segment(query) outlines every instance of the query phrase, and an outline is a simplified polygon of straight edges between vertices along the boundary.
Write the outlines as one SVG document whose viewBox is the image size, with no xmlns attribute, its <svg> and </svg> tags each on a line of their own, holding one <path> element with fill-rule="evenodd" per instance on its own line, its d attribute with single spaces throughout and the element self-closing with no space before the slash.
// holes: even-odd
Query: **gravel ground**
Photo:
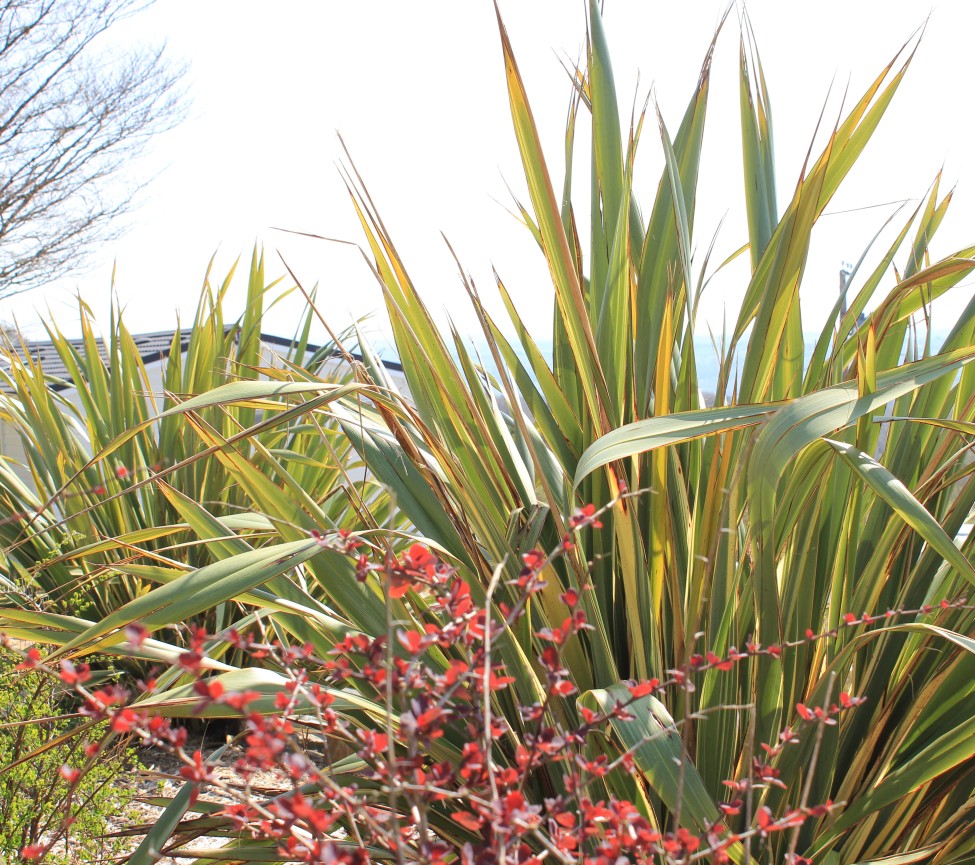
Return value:
<svg viewBox="0 0 975 865">
<path fill-rule="evenodd" d="M 118 834 L 128 834 L 134 826 L 144 831 L 154 825 L 163 809 L 144 800 L 156 797 L 173 797 L 185 782 L 178 774 L 181 764 L 176 757 L 158 748 L 149 748 L 138 751 L 143 765 L 142 770 L 121 776 L 118 781 L 119 785 L 132 792 L 134 797 L 129 809 L 130 813 L 113 820 L 112 831 Z M 229 745 L 220 761 L 212 774 L 231 789 L 242 789 L 245 783 L 233 766 L 243 752 L 239 747 Z M 282 772 L 258 772 L 251 777 L 251 789 L 261 795 L 274 795 L 290 789 L 290 784 Z M 201 793 L 199 800 L 226 804 L 236 800 L 225 791 L 211 786 Z M 190 741 L 186 747 L 188 754 L 198 749 L 207 757 L 219 746 L 210 741 L 203 742 L 198 738 Z M 225 839 L 202 837 L 192 843 L 193 850 L 211 849 L 222 845 Z M 194 860 L 190 858 L 163 856 L 157 860 L 157 865 L 184 865 Z M 141 839 L 141 834 L 133 837 L 125 846 L 129 852 L 135 850 Z"/>
</svg>

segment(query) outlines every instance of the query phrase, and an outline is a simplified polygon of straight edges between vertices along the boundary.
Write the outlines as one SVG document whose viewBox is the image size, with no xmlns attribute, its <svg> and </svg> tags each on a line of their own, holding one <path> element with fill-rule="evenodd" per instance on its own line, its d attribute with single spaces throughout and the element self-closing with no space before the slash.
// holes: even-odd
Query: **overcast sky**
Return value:
<svg viewBox="0 0 975 865">
<path fill-rule="evenodd" d="M 127 234 L 100 252 L 90 272 L 17 299 L 0 312 L 38 334 L 36 308 L 49 309 L 67 332 L 74 332 L 77 315 L 71 296 L 78 291 L 101 316 L 108 307 L 112 261 L 117 261 L 116 289 L 133 332 L 165 329 L 190 320 L 209 258 L 219 279 L 239 255 L 245 267 L 254 242 L 263 243 L 271 275 L 283 274 L 282 254 L 306 287 L 319 283 L 322 309 L 337 327 L 380 307 L 380 294 L 356 249 L 282 234 L 274 226 L 360 241 L 359 229 L 338 171 L 340 130 L 417 285 L 434 310 L 449 312 L 464 328 L 473 329 L 454 264 L 439 234 L 445 233 L 486 296 L 491 294 L 493 265 L 543 338 L 549 326 L 551 294 L 547 270 L 528 233 L 509 213 L 509 186 L 527 201 L 510 121 L 494 11 L 488 0 L 363 0 L 341 3 L 324 0 L 162 0 L 117 35 L 125 41 L 166 39 L 173 57 L 189 62 L 190 114 L 181 128 L 159 140 L 152 157 L 132 167 L 134 179 L 149 181 Z M 852 103 L 930 13 L 928 27 L 915 61 L 876 138 L 822 220 L 803 288 L 809 325 L 817 328 L 835 296 L 839 263 L 856 259 L 893 207 L 878 205 L 921 197 L 944 165 L 943 192 L 957 185 L 954 202 L 933 247 L 942 256 L 975 241 L 975 164 L 970 89 L 975 7 L 970 1 L 824 0 L 814 3 L 753 0 L 748 5 L 771 93 L 781 207 L 790 197 L 824 101 L 834 86 L 825 121 L 831 127 L 847 84 Z M 627 114 L 637 91 L 641 101 L 651 85 L 671 131 L 676 131 L 725 0 L 694 0 L 666 4 L 649 0 L 607 0 L 605 18 L 621 106 Z M 561 179 L 564 124 L 570 89 L 560 59 L 578 59 L 584 40 L 583 0 L 499 0 L 554 174 Z M 737 72 L 739 9 L 731 13 L 716 54 L 694 243 L 703 251 L 724 216 L 716 257 L 744 243 Z M 651 124 L 638 157 L 643 208 L 648 211 L 663 159 Z M 709 292 L 704 312 L 713 323 L 740 298 L 747 275 L 740 268 Z M 265 328 L 289 336 L 295 327 L 297 305 L 272 310 Z M 971 294 L 967 285 L 938 313 L 943 324 Z"/>
</svg>

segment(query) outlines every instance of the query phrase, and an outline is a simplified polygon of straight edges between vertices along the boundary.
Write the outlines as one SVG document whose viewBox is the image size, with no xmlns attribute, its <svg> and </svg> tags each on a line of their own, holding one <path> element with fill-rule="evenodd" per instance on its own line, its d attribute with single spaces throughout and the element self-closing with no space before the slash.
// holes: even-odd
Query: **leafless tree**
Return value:
<svg viewBox="0 0 975 865">
<path fill-rule="evenodd" d="M 121 179 L 119 170 L 141 152 L 151 137 L 175 125 L 183 115 L 182 69 L 166 60 L 163 46 L 122 51 L 112 47 L 105 35 L 113 26 L 149 5 L 153 0 L 0 0 L 0 299 L 27 290 L 79 267 L 98 242 L 116 236 L 123 226 L 119 217 L 130 207 L 139 184 Z"/>
</svg>

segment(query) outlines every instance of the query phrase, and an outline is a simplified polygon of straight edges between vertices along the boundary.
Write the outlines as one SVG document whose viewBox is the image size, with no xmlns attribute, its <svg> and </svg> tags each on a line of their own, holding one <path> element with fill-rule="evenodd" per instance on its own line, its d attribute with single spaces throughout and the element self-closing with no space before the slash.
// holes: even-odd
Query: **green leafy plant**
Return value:
<svg viewBox="0 0 975 865">
<path fill-rule="evenodd" d="M 534 865 L 550 854 L 556 862 L 598 865 L 618 861 L 672 865 L 706 859 L 720 865 L 762 852 L 780 832 L 791 837 L 784 862 L 811 865 L 795 852 L 801 829 L 831 815 L 835 802 L 810 803 L 807 789 L 785 790 L 790 805 L 779 815 L 753 802 L 763 789 L 782 785 L 770 761 L 812 734 L 816 743 L 807 770 L 814 773 L 824 731 L 864 701 L 847 693 L 827 694 L 823 706 L 796 705 L 793 722 L 727 785 L 729 799 L 712 809 L 691 776 L 681 779 L 686 754 L 660 699 L 673 690 L 692 700 L 696 682 L 708 669 L 726 673 L 751 658 L 792 652 L 798 643 L 774 649 L 750 645 L 720 658 L 709 651 L 668 675 L 581 697 L 562 661 L 567 647 L 589 628 L 578 591 L 562 593 L 563 623 L 535 633 L 545 647 L 536 660 L 545 674 L 536 703 L 513 706 L 528 728 L 515 736 L 504 716 L 494 714 L 494 697 L 505 697 L 513 680 L 498 650 L 510 631 L 522 626 L 532 602 L 545 588 L 544 571 L 573 548 L 582 531 L 601 528 L 601 511 L 589 505 L 568 517 L 573 532 L 548 553 L 536 549 L 525 555 L 519 576 L 520 600 L 499 619 L 472 602 L 471 585 L 427 547 L 417 542 L 396 558 L 350 534 L 320 535 L 315 544 L 355 560 L 357 580 L 378 582 L 389 602 L 398 601 L 425 620 L 424 630 L 403 630 L 391 619 L 385 635 L 349 634 L 323 659 L 310 648 L 235 632 L 224 635 L 242 651 L 255 656 L 283 683 L 267 712 L 265 695 L 239 677 L 206 674 L 201 649 L 213 637 L 200 629 L 177 663 L 193 680 L 187 692 L 195 714 L 206 714 L 216 706 L 239 714 L 242 729 L 235 781 L 213 772 L 224 751 L 188 753 L 186 729 L 156 715 L 145 700 L 130 704 L 128 690 L 95 688 L 88 667 L 63 659 L 55 670 L 32 648 L 20 666 L 43 672 L 77 693 L 85 714 L 166 750 L 182 762 L 178 773 L 186 782 L 130 857 L 132 865 L 148 862 L 163 843 L 172 855 L 191 856 L 193 840 L 201 833 L 228 839 L 219 855 L 238 859 L 361 865 L 376 857 L 404 862 Z M 652 823 L 639 800 L 628 799 L 627 775 L 649 756 L 670 757 L 678 802 L 688 809 L 692 820 L 669 831 Z M 344 685 L 349 682 L 386 712 L 377 716 L 356 711 Z M 278 788 L 271 794 L 254 786 L 259 771 L 276 770 Z M 199 798 L 216 788 L 231 802 L 224 806 Z M 47 847 L 27 848 L 25 859 L 44 860 Z M 136 643 L 148 633 L 140 623 L 128 627 Z M 805 644 L 836 638 L 834 633 L 807 637 Z M 577 700 L 578 719 L 564 709 Z M 648 719 L 659 726 L 644 734 Z"/>
<path fill-rule="evenodd" d="M 54 865 L 93 861 L 121 851 L 121 841 L 107 837 L 108 832 L 124 824 L 128 794 L 117 782 L 120 772 L 136 767 L 135 754 L 115 740 L 106 742 L 94 762 L 85 755 L 86 744 L 101 742 L 108 725 L 93 726 L 82 719 L 69 720 L 64 714 L 70 707 L 74 694 L 49 677 L 16 669 L 20 656 L 5 649 L 0 650 L 0 779 L 0 856 L 10 862 L 25 848 L 42 845 L 50 847 L 49 861 Z M 75 780 L 65 767 L 86 766 L 86 771 Z M 77 736 L 70 733 L 84 727 Z"/>
<path fill-rule="evenodd" d="M 7 604 L 24 606 L 27 617 L 19 636 L 31 640 L 30 615 L 40 608 L 74 617 L 82 628 L 159 584 L 219 557 L 221 544 L 239 544 L 241 536 L 257 547 L 277 534 L 275 521 L 262 515 L 254 493 L 274 488 L 282 475 L 310 501 L 320 502 L 319 517 L 325 525 L 340 526 L 357 515 L 348 495 L 335 494 L 354 469 L 355 457 L 334 424 L 256 403 L 200 406 L 194 411 L 172 411 L 193 395 L 265 379 L 275 364 L 298 376 L 324 372 L 332 387 L 316 386 L 327 400 L 349 376 L 334 367 L 334 345 L 309 346 L 311 310 L 275 359 L 261 343 L 264 309 L 278 283 L 265 280 L 263 258 L 255 251 L 247 278 L 244 315 L 227 322 L 224 309 L 234 276 L 233 270 L 216 289 L 206 280 L 192 328 L 174 333 L 159 387 L 121 315 L 115 312 L 103 339 L 84 302 L 79 305 L 82 347 L 66 338 L 53 322 L 48 327 L 50 339 L 71 381 L 56 380 L 22 345 L 6 344 L 0 394 L 0 422 L 22 442 L 26 464 L 20 468 L 0 459 L 0 575 Z M 355 493 L 382 516 L 384 492 L 366 478 Z M 215 607 L 209 625 L 223 626 L 228 611 Z M 206 527 L 194 522 L 202 502 L 208 514 Z M 281 489 L 278 499 L 297 509 L 296 501 Z M 240 478 L 239 463 L 249 466 L 249 478 Z M 275 517 L 290 519 L 287 507 Z"/>
<path fill-rule="evenodd" d="M 585 113 L 591 126 L 591 237 L 581 240 L 570 202 L 575 182 L 570 159 L 561 195 L 553 184 L 507 34 L 500 28 L 512 114 L 531 202 L 520 210 L 548 263 L 555 291 L 553 358 L 549 364 L 499 279 L 498 287 L 511 319 L 503 326 L 488 315 L 468 281 L 498 373 L 493 390 L 482 387 L 474 360 L 456 335 L 450 349 L 432 322 L 361 180 L 353 182 L 353 196 L 381 282 L 414 406 L 400 424 L 372 415 L 369 435 L 396 453 L 391 459 L 349 423 L 347 432 L 419 530 L 489 585 L 493 563 L 506 563 L 501 587 L 508 585 L 520 556 L 541 538 L 547 546 L 563 534 L 575 503 L 616 500 L 603 535 L 595 535 L 550 576 L 551 597 L 591 579 L 594 590 L 588 616 L 595 629 L 565 661 L 582 689 L 677 669 L 705 646 L 720 655 L 745 641 L 771 647 L 834 629 L 865 610 L 923 607 L 969 595 L 975 578 L 969 538 L 959 550 L 953 540 L 975 504 L 975 479 L 967 452 L 975 414 L 975 302 L 958 318 L 937 354 L 915 334 L 918 314 L 972 271 L 972 247 L 938 260 L 928 248 L 948 206 L 935 186 L 870 272 L 856 267 L 846 314 L 839 299 L 807 361 L 799 292 L 816 220 L 859 158 L 914 57 L 907 48 L 878 77 L 804 166 L 792 199 L 779 216 L 770 149 L 771 122 L 765 80 L 747 29 L 742 33 L 740 74 L 751 275 L 737 319 L 722 343 L 714 406 L 703 402 L 694 331 L 709 262 L 695 263 L 694 212 L 711 68 L 709 49 L 696 90 L 674 137 L 658 116 L 659 138 L 666 166 L 652 203 L 636 200 L 631 183 L 644 118 L 635 118 L 628 139 L 621 134 L 608 50 L 598 8 L 591 2 L 587 65 L 575 77 L 565 151 L 569 154 Z M 701 721 L 679 702 L 667 706 L 679 722 L 701 784 L 716 799 L 733 768 L 749 761 L 755 741 L 772 741 L 792 704 L 820 702 L 831 676 L 867 697 L 870 708 L 830 731 L 824 751 L 831 763 L 811 781 L 811 796 L 847 802 L 844 812 L 799 845 L 810 855 L 852 862 L 905 854 L 942 861 L 964 858 L 972 850 L 964 816 L 975 785 L 975 693 L 968 681 L 973 665 L 972 611 L 954 610 L 935 626 L 918 620 L 877 629 L 871 619 L 831 644 L 798 651 L 786 664 L 764 655 L 730 676 L 705 675 L 695 712 L 731 705 L 755 705 L 750 724 L 723 713 Z M 650 807 L 660 821 L 673 817 L 673 796 L 663 765 L 638 767 L 651 786 Z M 778 767 L 790 787 L 802 777 L 802 760 L 783 759 Z M 557 621 L 544 595 L 534 613 L 553 627 Z M 533 686 L 530 662 L 517 678 L 525 699 Z M 772 789 L 763 798 L 775 811 L 782 799 Z M 620 491 L 643 489 L 646 496 L 619 500 Z M 500 587 L 495 599 L 510 605 L 515 600 Z M 532 658 L 526 633 L 518 649 Z M 892 266 L 906 244 L 906 261 Z"/>
<path fill-rule="evenodd" d="M 512 681 L 490 706 L 520 742 L 532 731 L 519 711 L 545 694 L 544 634 L 562 625 L 565 593 L 575 592 L 591 629 L 566 642 L 561 660 L 580 697 L 561 706 L 567 730 L 578 725 L 582 707 L 626 692 L 628 680 L 662 680 L 700 656 L 749 655 L 728 670 L 704 664 L 691 701 L 682 690 L 660 699 L 686 759 L 675 776 L 672 754 L 640 748 L 618 789 L 656 829 L 677 830 L 708 822 L 761 743 L 774 743 L 799 707 L 822 707 L 833 687 L 866 698 L 863 707 L 767 761 L 785 788 L 837 806 L 798 834 L 795 851 L 817 862 L 963 863 L 975 853 L 969 828 L 975 778 L 975 615 L 967 602 L 975 582 L 971 539 L 954 543 L 975 502 L 975 470 L 968 456 L 975 412 L 975 300 L 965 309 L 936 353 L 918 334 L 928 305 L 973 271 L 972 247 L 940 259 L 929 248 L 948 207 L 936 185 L 873 268 L 855 267 L 845 314 L 838 305 L 808 353 L 798 294 L 817 219 L 860 157 L 914 57 L 902 50 L 811 154 L 783 214 L 777 213 L 767 86 L 747 29 L 741 35 L 740 79 L 750 270 L 739 315 L 722 342 L 713 405 L 703 400 L 694 328 L 710 264 L 695 260 L 695 206 L 711 71 L 711 48 L 676 134 L 657 122 L 666 167 L 652 201 L 638 200 L 631 184 L 644 117 L 623 133 L 598 4 L 590 2 L 587 60 L 573 80 L 565 152 L 588 122 L 594 153 L 588 178 L 591 236 L 580 237 L 572 205 L 573 161 L 557 193 L 506 31 L 499 27 L 513 122 L 531 199 L 520 210 L 550 268 L 555 293 L 552 358 L 548 359 L 499 279 L 509 321 L 492 320 L 466 280 L 496 369 L 485 374 L 455 332 L 451 342 L 438 330 L 357 173 L 348 182 L 387 307 L 409 393 L 399 393 L 361 336 L 355 384 L 344 392 L 295 370 L 278 371 L 273 381 L 237 382 L 172 406 L 172 416 L 241 405 L 337 426 L 394 502 L 399 522 L 383 532 L 389 512 L 360 507 L 356 534 L 391 561 L 417 537 L 464 578 L 475 603 L 497 618 L 524 601 L 519 576 L 526 556 L 562 543 L 581 504 L 610 503 L 604 527 L 547 564 L 524 618 L 494 646 Z M 277 536 L 259 545 L 221 534 L 207 504 L 183 502 L 183 514 L 214 559 L 84 625 L 37 613 L 29 620 L 32 637 L 55 645 L 50 664 L 98 650 L 164 655 L 166 629 L 234 601 L 225 624 L 244 634 L 259 620 L 274 636 L 328 658 L 350 633 L 376 638 L 395 626 L 422 634 L 431 620 L 421 601 L 390 597 L 379 577 L 315 540 L 333 526 L 287 465 L 275 468 L 276 483 L 260 483 L 252 458 L 235 459 L 222 441 L 217 454 Z M 226 664 L 230 632 L 209 630 L 195 652 L 226 690 L 254 690 L 254 712 L 269 713 L 288 682 L 275 672 Z M 136 701 L 140 711 L 176 716 L 193 712 L 193 676 L 177 667 L 159 678 L 157 691 Z M 340 691 L 344 712 L 380 727 L 397 723 L 391 708 L 351 679 Z M 612 745 L 652 737 L 662 722 L 648 716 L 626 727 L 612 723 Z M 769 785 L 751 803 L 778 819 L 791 807 L 781 787 Z M 760 861 L 778 864 L 793 841 L 772 838 Z M 353 782 L 354 766 L 323 767 L 339 785 Z M 26 628 L 22 613 L 4 611 L 4 627 Z M 525 794 L 537 802 L 551 793 L 542 783 Z M 445 671 L 446 658 L 432 653 L 429 664 Z M 237 716 L 216 702 L 206 712 Z"/>
</svg>

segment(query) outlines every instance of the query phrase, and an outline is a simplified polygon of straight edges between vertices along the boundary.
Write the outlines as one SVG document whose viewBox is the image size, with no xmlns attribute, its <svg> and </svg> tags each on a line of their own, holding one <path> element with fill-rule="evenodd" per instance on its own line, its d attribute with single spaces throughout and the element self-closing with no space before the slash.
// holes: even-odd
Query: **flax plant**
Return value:
<svg viewBox="0 0 975 865">
<path fill-rule="evenodd" d="M 255 491 L 273 485 L 279 471 L 311 502 L 321 501 L 320 521 L 333 526 L 356 516 L 347 496 L 335 495 L 355 462 L 337 430 L 284 412 L 270 424 L 257 403 L 235 404 L 172 412 L 192 395 L 265 379 L 264 367 L 292 367 L 319 373 L 339 387 L 344 373 L 334 365 L 333 345 L 309 346 L 310 312 L 301 322 L 289 346 L 278 348 L 276 360 L 261 340 L 265 307 L 278 287 L 265 279 L 263 255 L 255 251 L 246 280 L 243 316 L 233 321 L 226 318 L 227 296 L 235 282 L 233 269 L 216 287 L 206 280 L 191 329 L 175 331 L 157 383 L 117 309 L 102 337 L 87 305 L 78 301 L 83 344 L 78 348 L 51 322 L 47 334 L 70 379 L 55 380 L 16 333 L 7 338 L 0 419 L 21 442 L 26 458 L 23 466 L 0 460 L 0 542 L 6 601 L 22 605 L 26 615 L 41 610 L 97 620 L 190 569 L 199 568 L 239 546 L 258 547 L 278 537 L 275 521 L 290 520 L 295 502 L 269 516 L 254 500 Z M 224 626 L 230 613 L 223 606 L 210 611 L 207 624 Z M 382 490 L 361 488 L 376 511 L 382 513 Z M 241 477 L 236 463 L 247 462 L 251 479 Z M 198 524 L 198 513 L 206 513 L 206 526 Z"/>
<path fill-rule="evenodd" d="M 913 46 L 902 49 L 808 157 L 789 203 L 779 213 L 768 88 L 749 29 L 741 32 L 739 74 L 750 271 L 741 309 L 723 344 L 713 405 L 703 400 L 693 333 L 709 262 L 695 260 L 695 207 L 715 44 L 708 47 L 696 88 L 673 135 L 662 117 L 651 117 L 666 164 L 652 200 L 633 190 L 634 162 L 647 134 L 642 114 L 623 130 L 600 9 L 589 2 L 586 60 L 573 78 L 561 188 L 550 171 L 506 29 L 499 19 L 503 70 L 530 200 L 519 207 L 551 274 L 555 297 L 550 360 L 499 279 L 508 321 L 493 320 L 470 279 L 464 283 L 482 324 L 495 372 L 482 371 L 458 333 L 444 334 L 434 324 L 359 174 L 348 171 L 348 188 L 385 301 L 408 389 L 401 394 L 360 334 L 354 382 L 337 388 L 296 367 L 271 373 L 273 380 L 236 382 L 173 405 L 170 417 L 191 420 L 199 409 L 260 410 L 336 426 L 386 491 L 404 527 L 455 566 L 496 616 L 520 603 L 518 577 L 526 554 L 560 548 L 580 505 L 606 505 L 603 530 L 580 535 L 574 548 L 546 563 L 544 590 L 530 600 L 525 618 L 493 646 L 514 682 L 492 699 L 512 730 L 494 743 L 493 760 L 505 766 L 529 729 L 513 707 L 531 704 L 546 692 L 539 632 L 561 623 L 560 594 L 574 588 L 593 630 L 573 637 L 562 656 L 580 699 L 567 713 L 626 699 L 626 680 L 665 679 L 708 651 L 725 660 L 751 646 L 745 661 L 706 665 L 690 691 L 669 692 L 592 749 L 632 750 L 634 771 L 616 770 L 592 786 L 593 800 L 613 793 L 633 800 L 656 827 L 708 826 L 728 794 L 722 781 L 749 776 L 753 760 L 797 722 L 800 706 L 822 706 L 836 690 L 864 697 L 863 706 L 767 762 L 777 783 L 753 789 L 747 808 L 782 815 L 802 801 L 838 803 L 799 832 L 770 838 L 755 857 L 776 864 L 792 851 L 822 862 L 962 863 L 975 855 L 970 828 L 975 782 L 975 663 L 972 540 L 955 541 L 975 505 L 975 476 L 969 450 L 975 412 L 975 300 L 963 311 L 938 351 L 916 334 L 929 304 L 972 273 L 974 246 L 938 259 L 929 248 L 950 201 L 936 184 L 873 267 L 856 266 L 846 307 L 839 302 L 808 356 L 799 296 L 815 225 L 882 119 L 913 59 Z M 210 512 L 205 496 L 179 510 L 215 560 L 73 632 L 53 618 L 38 618 L 31 634 L 59 646 L 51 661 L 97 650 L 128 651 L 124 628 L 138 621 L 150 634 L 235 599 L 238 627 L 260 625 L 325 657 L 348 632 L 377 636 L 426 620 L 421 599 L 384 595 L 381 572 L 356 583 L 353 565 L 309 536 L 335 527 L 298 473 L 301 460 L 275 456 L 273 482 L 263 476 L 269 453 L 240 456 L 226 431 L 203 440 L 278 537 L 254 549 L 245 531 Z M 286 683 L 276 672 L 227 668 L 227 639 L 217 636 L 204 647 L 224 687 L 258 689 L 266 712 Z M 364 728 L 391 729 L 394 697 L 345 687 L 337 693 L 344 714 Z M 389 512 L 371 509 L 352 484 L 344 488 L 361 514 L 360 537 L 390 557 L 406 542 Z M 189 711 L 190 683 L 175 671 L 142 704 L 175 716 Z M 228 823 L 204 819 L 196 828 L 228 835 L 226 855 L 244 861 L 276 854 L 249 850 Z M 580 237 L 572 199 L 579 183 L 588 185 L 591 233 Z M 589 178 L 574 174 L 575 137 L 589 133 L 593 150 Z M 460 727 L 429 746 L 432 758 L 456 754 L 465 742 Z M 335 784 L 358 783 L 356 760 L 332 765 Z M 556 772 L 533 782 L 535 799 L 558 794 Z M 244 439 L 257 442 L 262 431 L 253 415 L 238 424 Z M 282 596 L 289 584 L 319 600 L 318 606 Z M 118 449 L 137 439 L 128 431 L 105 446 Z M 187 809 L 185 795 L 167 813 L 175 819 Z M 234 714 L 214 703 L 207 714 Z M 735 862 L 753 855 L 736 847 Z M 153 839 L 166 840 L 171 821 Z"/>
</svg>

